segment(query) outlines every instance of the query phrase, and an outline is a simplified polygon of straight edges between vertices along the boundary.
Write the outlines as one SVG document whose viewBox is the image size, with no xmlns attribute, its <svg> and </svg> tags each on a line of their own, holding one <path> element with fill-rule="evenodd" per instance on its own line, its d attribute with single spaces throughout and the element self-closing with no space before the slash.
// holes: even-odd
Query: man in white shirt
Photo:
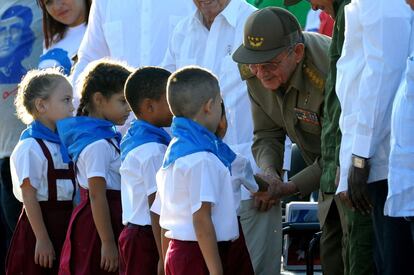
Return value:
<svg viewBox="0 0 414 275">
<path fill-rule="evenodd" d="M 408 48 L 411 26 L 411 12 L 403 0 L 394 1 L 391 6 L 388 1 L 353 0 L 345 9 L 346 18 L 345 37 L 342 55 L 337 64 L 337 75 L 336 90 L 341 106 L 342 112 L 339 124 L 342 132 L 342 137 L 340 153 L 340 178 L 337 193 L 345 192 L 349 189 L 348 194 L 355 209 L 365 215 L 371 213 L 375 239 L 374 252 L 374 260 L 378 274 L 407 274 L 407 270 L 412 251 L 408 247 L 401 246 L 399 250 L 393 250 L 391 246 L 392 242 L 396 242 L 401 236 L 398 228 L 402 229 L 402 224 L 383 215 L 384 204 L 387 193 L 387 183 L 390 130 L 391 107 L 403 72 L 405 59 L 408 54 Z"/>
<path fill-rule="evenodd" d="M 109 57 L 126 62 L 133 67 L 137 67 L 145 65 L 159 65 L 164 56 L 170 34 L 177 22 L 183 17 L 191 13 L 194 8 L 194 4 L 188 0 L 160 1 L 146 0 L 101 0 L 97 1 L 93 1 L 90 12 L 89 23 L 78 53 L 79 60 L 73 72 L 73 84 L 77 83 L 79 75 L 90 62 L 104 57 Z"/>
<path fill-rule="evenodd" d="M 391 146 L 389 163 L 388 184 L 388 194 L 384 209 L 385 215 L 399 219 L 410 226 L 410 230 L 400 231 L 407 236 L 404 240 L 412 239 L 414 245 L 414 166 L 414 144 L 413 140 L 414 122 L 414 88 L 413 84 L 414 72 L 414 28 L 411 28 L 410 45 L 410 55 L 407 60 L 406 70 L 399 88 L 395 97 L 392 111 L 391 128 Z M 406 1 L 414 11 L 414 0 L 406 0 Z M 403 243 L 393 243 L 396 247 L 403 246 Z M 414 16 L 412 12 L 412 21 Z"/>
<path fill-rule="evenodd" d="M 224 141 L 237 153 L 246 157 L 250 160 L 256 172 L 258 171 L 251 152 L 251 148 L 253 136 L 253 124 L 246 84 L 241 80 L 237 64 L 233 61 L 231 56 L 234 51 L 242 42 L 244 21 L 256 9 L 242 0 L 219 0 L 208 3 L 197 0 L 193 0 L 198 10 L 179 22 L 172 35 L 162 66 L 171 71 L 178 69 L 187 65 L 195 64 L 209 69 L 218 77 L 227 115 L 228 129 Z M 281 231 L 280 225 L 281 217 L 275 206 L 265 213 L 253 209 L 253 200 L 247 190 L 243 186 L 242 191 L 242 199 L 240 211 L 241 221 L 253 266 L 256 274 L 276 274 L 280 273 L 281 241 L 279 235 Z"/>
</svg>

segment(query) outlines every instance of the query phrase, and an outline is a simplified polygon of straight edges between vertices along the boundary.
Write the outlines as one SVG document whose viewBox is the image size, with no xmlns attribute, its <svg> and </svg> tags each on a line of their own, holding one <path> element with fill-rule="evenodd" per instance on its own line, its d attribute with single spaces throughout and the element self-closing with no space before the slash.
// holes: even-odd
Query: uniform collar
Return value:
<svg viewBox="0 0 414 275">
<path fill-rule="evenodd" d="M 223 11 L 217 15 L 214 21 L 220 16 L 223 16 L 230 25 L 234 28 L 236 28 L 237 22 L 237 17 L 239 9 L 240 4 L 241 6 L 240 0 L 230 0 L 230 1 Z M 203 26 L 204 26 L 203 22 L 203 18 L 202 15 L 198 9 L 196 9 L 192 17 L 193 19 L 191 20 L 195 21 Z"/>
</svg>

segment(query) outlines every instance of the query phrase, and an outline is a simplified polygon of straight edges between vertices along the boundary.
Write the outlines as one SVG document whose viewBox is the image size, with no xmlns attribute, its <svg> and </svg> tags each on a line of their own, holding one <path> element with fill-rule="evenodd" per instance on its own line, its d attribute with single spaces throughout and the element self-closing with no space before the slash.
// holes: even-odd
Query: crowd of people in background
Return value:
<svg viewBox="0 0 414 275">
<path fill-rule="evenodd" d="M 411 274 L 414 255 L 414 144 L 413 50 L 414 0 L 396 0 L 391 4 L 384 0 L 189 0 L 158 1 L 145 0 L 7 0 L 0 5 L 0 170 L 0 274 L 244 274 L 280 274 L 282 253 L 282 201 L 293 196 L 302 200 L 316 193 L 320 228 L 320 255 L 323 274 Z"/>
</svg>

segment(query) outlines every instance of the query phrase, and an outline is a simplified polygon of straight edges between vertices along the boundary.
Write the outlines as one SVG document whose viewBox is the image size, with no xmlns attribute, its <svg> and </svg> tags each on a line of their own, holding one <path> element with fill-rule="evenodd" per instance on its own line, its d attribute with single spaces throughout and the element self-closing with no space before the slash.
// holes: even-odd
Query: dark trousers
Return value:
<svg viewBox="0 0 414 275">
<path fill-rule="evenodd" d="M 350 275 L 368 275 L 375 274 L 374 265 L 373 251 L 374 237 L 372 219 L 371 215 L 364 215 L 357 211 L 353 211 L 347 207 L 346 212 L 348 227 L 348 237 L 347 254 L 346 254 L 348 273 Z"/>
<path fill-rule="evenodd" d="M 410 224 L 403 218 L 397 218 L 386 216 L 384 216 L 384 206 L 388 190 L 387 180 L 381 180 L 381 181 L 369 183 L 368 185 L 373 205 L 372 218 L 374 233 L 374 261 L 379 275 L 392 275 L 397 274 L 402 275 L 409 274 L 413 274 L 412 263 L 414 259 L 414 250 L 413 241 L 411 237 L 410 238 L 411 232 Z"/>
<path fill-rule="evenodd" d="M 414 246 L 414 217 L 411 217 L 410 225 L 411 229 L 411 236 L 413 243 Z"/>
<path fill-rule="evenodd" d="M 345 244 L 343 239 L 347 237 L 343 233 L 343 228 L 341 222 L 341 218 L 342 214 L 338 211 L 343 211 L 342 206 L 339 210 L 335 200 L 333 200 L 329 209 L 329 211 L 322 229 L 322 233 L 320 241 L 320 254 L 323 273 L 328 275 L 330 274 L 341 275 L 345 274 L 344 271 L 344 252 L 345 254 L 344 246 Z"/>
<path fill-rule="evenodd" d="M 0 255 L 0 274 L 3 274 L 5 270 L 5 259 L 7 251 L 9 245 L 17 222 L 22 208 L 22 204 L 16 199 L 12 191 L 12 184 L 10 170 L 10 158 L 4 158 L 0 160 L 0 212 L 1 210 L 0 219 L 1 222 L 0 227 L 0 248 L 1 246 Z"/>
</svg>

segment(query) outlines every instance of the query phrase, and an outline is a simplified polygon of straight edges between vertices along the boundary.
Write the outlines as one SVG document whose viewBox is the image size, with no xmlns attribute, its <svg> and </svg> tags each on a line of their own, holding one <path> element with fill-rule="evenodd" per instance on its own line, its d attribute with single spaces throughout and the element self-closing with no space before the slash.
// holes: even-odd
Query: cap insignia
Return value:
<svg viewBox="0 0 414 275">
<path fill-rule="evenodd" d="M 261 46 L 262 46 L 264 39 L 263 37 L 258 37 L 248 36 L 249 43 L 251 47 L 257 48 Z"/>
</svg>

